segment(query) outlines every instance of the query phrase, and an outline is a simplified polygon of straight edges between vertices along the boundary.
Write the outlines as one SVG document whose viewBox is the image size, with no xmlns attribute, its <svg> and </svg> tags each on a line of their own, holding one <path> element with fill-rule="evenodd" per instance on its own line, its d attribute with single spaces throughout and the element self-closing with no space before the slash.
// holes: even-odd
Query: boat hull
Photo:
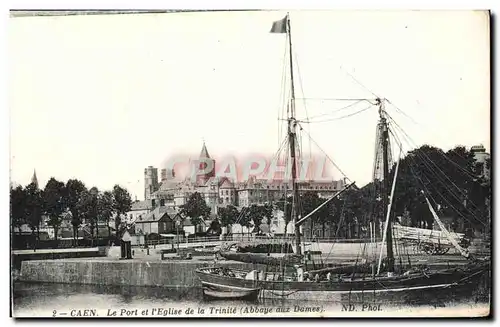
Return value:
<svg viewBox="0 0 500 327">
<path fill-rule="evenodd" d="M 212 268 L 200 268 L 196 272 L 203 285 L 212 284 L 221 287 L 230 288 L 261 289 L 261 298 L 312 299 L 319 301 L 332 301 L 338 299 L 344 294 L 368 294 L 399 292 L 420 292 L 432 289 L 441 289 L 453 287 L 464 281 L 470 281 L 470 277 L 479 277 L 485 268 L 479 268 L 467 270 L 451 269 L 427 274 L 419 273 L 405 276 L 385 277 L 373 277 L 349 279 L 345 278 L 336 280 L 315 282 L 309 281 L 251 280 L 244 279 L 240 277 L 223 276 L 210 273 Z"/>
<path fill-rule="evenodd" d="M 206 282 L 202 282 L 203 294 L 205 299 L 210 300 L 241 300 L 254 301 L 258 299 L 260 292 L 260 288 L 251 288 L 235 287 Z"/>
</svg>

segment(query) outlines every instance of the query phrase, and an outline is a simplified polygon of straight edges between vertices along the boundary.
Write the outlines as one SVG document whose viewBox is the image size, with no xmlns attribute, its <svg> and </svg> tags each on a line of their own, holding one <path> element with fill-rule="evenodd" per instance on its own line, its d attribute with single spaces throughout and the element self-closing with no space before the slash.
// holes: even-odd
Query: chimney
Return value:
<svg viewBox="0 0 500 327">
<path fill-rule="evenodd" d="M 161 169 L 161 181 L 163 182 L 167 180 L 167 170 L 165 169 Z"/>
</svg>

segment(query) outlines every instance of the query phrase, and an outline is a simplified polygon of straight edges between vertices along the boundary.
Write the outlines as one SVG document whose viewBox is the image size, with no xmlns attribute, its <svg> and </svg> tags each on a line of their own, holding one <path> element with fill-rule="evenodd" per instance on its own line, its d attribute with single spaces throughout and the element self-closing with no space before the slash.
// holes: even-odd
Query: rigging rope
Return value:
<svg viewBox="0 0 500 327">
<path fill-rule="evenodd" d="M 473 224 L 473 222 L 469 219 L 456 208 L 440 191 L 434 188 L 435 191 L 449 206 L 463 218 L 469 222 L 469 223 Z M 414 171 L 413 167 L 417 168 L 416 163 L 408 158 L 410 165 L 409 167 L 411 172 L 415 179 L 419 180 L 423 188 L 425 188 L 428 193 L 428 189 L 423 181 Z M 486 225 L 467 208 L 465 208 L 477 221 L 484 225 Z M 446 188 L 446 184 L 442 183 L 442 181 L 437 174 L 433 172 L 432 167 L 430 171 L 435 175 L 435 176 Z M 449 188 L 447 188 L 451 195 L 459 202 L 461 201 L 451 192 Z M 430 179 L 423 175 L 428 181 L 429 185 L 433 185 Z M 433 199 L 436 203 L 438 202 Z"/>
<path fill-rule="evenodd" d="M 413 167 L 417 167 L 414 161 L 410 160 L 409 161 L 410 165 L 409 167 L 412 174 L 417 180 L 419 180 L 421 185 L 432 200 L 436 203 L 438 203 L 430 194 L 429 190 L 423 180 L 418 176 L 417 175 L 414 170 Z M 455 210 L 459 215 L 470 223 L 472 223 L 473 222 L 469 219 L 456 208 L 439 190 L 435 189 L 434 189 L 437 194 L 454 210 Z M 469 211 L 469 212 L 476 220 L 484 225 L 473 213 Z M 426 178 L 430 186 L 432 184 L 431 180 L 427 177 L 425 176 L 421 176 Z"/>
<path fill-rule="evenodd" d="M 377 98 L 381 98 L 380 97 L 365 86 L 359 81 L 351 74 L 341 66 L 340 65 L 340 69 L 344 71 L 346 73 L 360 86 L 369 92 Z"/>
<path fill-rule="evenodd" d="M 429 131 L 429 129 L 415 121 L 412 117 L 407 114 L 393 103 L 389 100 L 387 100 L 397 111 L 411 120 L 414 124 L 418 126 L 423 127 L 428 131 Z M 476 180 L 476 176 L 475 176 L 468 171 L 464 169 L 457 163 L 444 154 L 443 155 L 444 158 L 449 161 L 464 172 L 465 173 L 474 181 Z M 458 156 L 465 160 L 468 160 L 464 157 L 459 153 L 454 153 Z"/>
<path fill-rule="evenodd" d="M 352 182 L 347 176 L 338 166 L 330 157 L 317 143 L 312 137 L 312 136 L 305 131 L 303 131 L 307 134 L 308 134 L 312 142 L 324 153 L 326 157 L 339 171 L 344 177 L 347 181 Z"/>
<path fill-rule="evenodd" d="M 348 101 L 368 101 L 369 103 L 376 104 L 371 102 L 371 101 L 375 101 L 377 99 L 359 98 L 295 98 L 305 101 Z"/>
<path fill-rule="evenodd" d="M 467 198 L 467 194 L 461 189 L 449 178 L 447 174 L 442 171 L 424 152 L 420 155 L 424 156 L 427 161 L 428 162 L 434 166 L 436 168 L 430 168 L 430 172 L 431 171 L 435 169 L 442 173 L 445 178 L 464 196 Z M 392 120 L 395 125 L 403 134 L 415 147 L 417 146 L 416 144 L 402 128 L 402 127 L 398 125 L 396 121 L 390 116 L 387 114 L 388 117 Z M 475 206 L 474 202 L 471 204 Z M 423 160 L 423 161 L 425 165 L 425 160 Z M 415 155 L 419 155 L 421 154 L 417 154 Z"/>
<path fill-rule="evenodd" d="M 296 52 L 294 50 L 294 56 L 297 68 L 297 69 L 299 80 L 300 89 L 303 96 L 305 96 L 304 90 L 303 87 L 302 79 L 300 71 L 299 60 L 298 60 Z M 309 120 L 309 116 L 306 104 L 305 98 L 301 98 L 303 99 L 303 104 L 306 114 L 306 119 Z M 309 138 L 309 151 L 310 149 L 309 157 L 311 157 L 311 142 Z"/>
<path fill-rule="evenodd" d="M 301 122 L 308 123 L 318 123 L 335 121 L 343 119 L 348 118 L 361 113 L 373 107 L 373 106 L 371 103 L 369 106 L 363 109 L 357 111 L 353 113 L 349 114 L 343 116 L 330 119 L 329 119 L 314 121 L 306 120 L 308 121 L 303 121 Z"/>
<path fill-rule="evenodd" d="M 448 204 L 448 206 L 452 209 L 459 214 L 459 215 L 470 223 L 473 224 L 473 222 L 457 209 L 443 194 L 436 189 L 433 190 Z M 420 177 L 416 176 L 416 175 L 412 167 L 410 167 L 412 174 L 418 179 L 419 179 L 422 186 L 426 191 L 429 195 L 429 196 L 435 203 L 439 203 L 428 193 L 430 193 L 428 188 L 425 184 Z M 469 212 L 476 220 L 485 226 L 487 226 L 480 219 L 473 214 L 474 213 Z M 430 179 L 424 176 L 422 176 L 426 178 L 430 186 L 432 183 Z M 410 163 L 413 165 L 415 164 Z"/>
<path fill-rule="evenodd" d="M 308 118 L 307 120 L 314 119 L 318 117 L 321 117 L 330 115 L 350 108 L 366 100 L 364 100 L 364 99 L 362 100 L 357 100 L 354 102 L 341 108 L 335 109 L 329 112 L 321 114 L 316 115 Z"/>
<path fill-rule="evenodd" d="M 344 197 L 344 202 L 341 208 L 340 219 L 340 221 L 337 227 L 336 233 L 334 235 L 334 240 L 333 244 L 330 249 L 330 250 L 325 259 L 326 260 L 327 260 L 332 252 L 334 246 L 336 242 L 336 239 L 338 236 L 339 231 L 344 219 L 344 211 L 346 204 L 347 200 L 347 196 Z"/>
<path fill-rule="evenodd" d="M 420 158 L 422 162 L 429 170 L 438 180 L 450 193 L 458 202 L 463 201 L 457 197 L 451 190 L 447 185 L 443 178 L 439 177 L 439 175 L 433 170 L 436 170 L 442 174 L 461 194 L 466 200 L 469 196 L 453 182 L 444 171 L 441 170 L 428 156 L 424 154 L 414 153 L 414 155 Z M 397 128 L 401 131 L 408 141 L 412 142 L 416 147 L 416 145 L 402 128 L 395 122 L 393 118 L 387 115 L 393 122 Z M 468 210 L 474 217 L 480 221 L 469 209 L 464 206 L 464 208 Z M 470 204 L 477 209 L 478 209 L 476 205 L 471 201 L 469 201 Z M 435 168 L 431 167 L 430 164 L 432 164 Z"/>
<path fill-rule="evenodd" d="M 285 105 L 286 81 L 286 66 L 285 62 L 286 62 L 287 47 L 285 45 L 285 49 L 283 59 L 282 77 L 281 81 L 280 94 L 279 104 L 280 110 L 278 110 L 278 140 L 280 140 L 282 131 L 281 130 L 281 124 L 279 121 L 284 115 L 285 108 L 286 104 Z"/>
</svg>

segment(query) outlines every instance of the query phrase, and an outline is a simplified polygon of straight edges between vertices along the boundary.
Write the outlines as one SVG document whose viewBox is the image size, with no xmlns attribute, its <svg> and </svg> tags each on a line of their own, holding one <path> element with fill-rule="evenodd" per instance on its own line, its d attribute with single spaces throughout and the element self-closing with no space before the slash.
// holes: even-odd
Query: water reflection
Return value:
<svg viewBox="0 0 500 327">
<path fill-rule="evenodd" d="M 28 315 L 38 309 L 66 308 L 107 307 L 125 307 L 188 306 L 235 306 L 248 305 L 250 302 L 236 301 L 205 301 L 199 288 L 190 288 L 170 289 L 158 287 L 126 287 L 95 285 L 22 283 L 16 282 L 13 289 L 14 305 L 15 312 L 23 312 L 23 315 Z M 399 292 L 390 294 L 382 293 L 343 294 L 326 305 L 375 304 L 379 303 L 384 305 L 386 309 L 390 307 L 396 309 L 411 306 L 449 307 L 459 304 L 488 304 L 490 299 L 490 278 L 484 278 L 478 282 L 457 288 L 440 289 L 431 291 L 405 292 Z M 314 305 L 320 303 L 311 297 L 310 301 L 294 301 L 286 299 L 261 299 L 251 304 L 256 307 L 270 306 L 277 307 L 301 305 Z M 324 301 L 321 305 L 325 305 Z"/>
</svg>

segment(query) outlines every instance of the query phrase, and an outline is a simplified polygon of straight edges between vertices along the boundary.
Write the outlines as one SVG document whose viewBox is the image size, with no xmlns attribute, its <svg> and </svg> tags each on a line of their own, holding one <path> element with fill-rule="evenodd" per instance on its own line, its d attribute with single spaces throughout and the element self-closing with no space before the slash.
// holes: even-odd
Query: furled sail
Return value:
<svg viewBox="0 0 500 327">
<path fill-rule="evenodd" d="M 241 253 L 229 251 L 221 251 L 220 254 L 224 259 L 248 263 L 260 264 L 273 265 L 273 266 L 286 265 L 290 266 L 292 265 L 301 264 L 302 256 L 294 254 L 288 254 L 281 257 L 273 257 L 266 254 L 246 253 Z"/>
<path fill-rule="evenodd" d="M 316 274 L 325 274 L 329 273 L 336 274 L 341 274 L 364 273 L 370 273 L 372 270 L 372 265 L 376 262 L 364 262 L 366 263 L 357 264 L 351 263 L 338 266 L 334 267 L 330 267 L 319 269 L 313 270 L 309 270 L 306 272 L 313 275 Z"/>
</svg>

